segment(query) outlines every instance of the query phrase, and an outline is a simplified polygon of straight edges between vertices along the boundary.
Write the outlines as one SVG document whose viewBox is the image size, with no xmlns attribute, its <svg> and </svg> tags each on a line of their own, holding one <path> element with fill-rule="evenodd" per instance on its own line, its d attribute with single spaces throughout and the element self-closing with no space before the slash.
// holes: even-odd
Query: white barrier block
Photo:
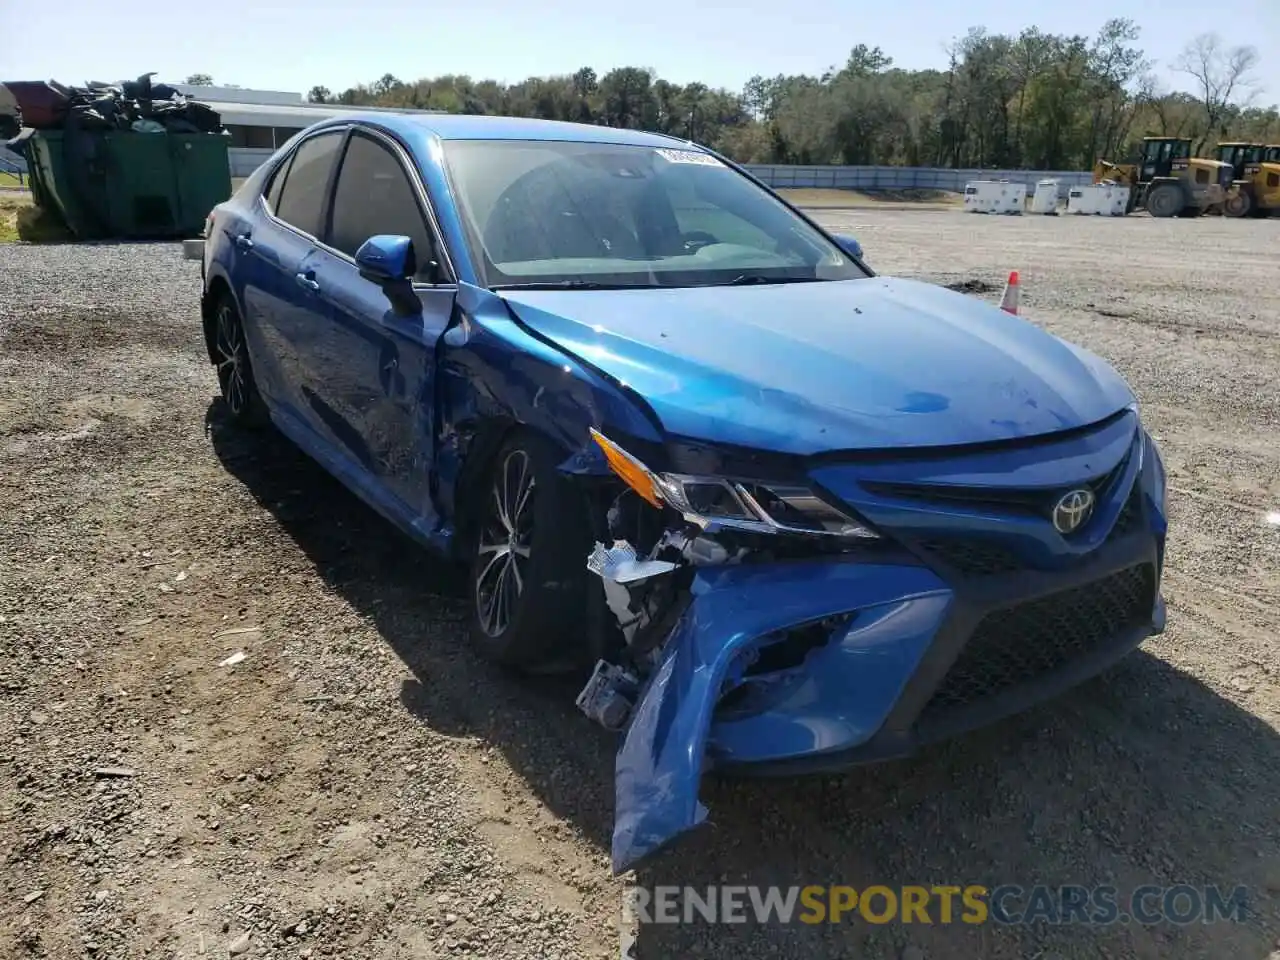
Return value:
<svg viewBox="0 0 1280 960">
<path fill-rule="evenodd" d="M 1059 193 L 1059 181 L 1055 179 L 1041 179 L 1037 184 L 1032 198 L 1030 210 L 1034 214 L 1056 214 L 1058 205 Z"/>
<path fill-rule="evenodd" d="M 970 181 L 965 186 L 964 205 L 966 212 L 1014 215 L 1020 215 L 1025 208 L 1026 196 L 1026 184 L 1004 181 Z"/>
</svg>

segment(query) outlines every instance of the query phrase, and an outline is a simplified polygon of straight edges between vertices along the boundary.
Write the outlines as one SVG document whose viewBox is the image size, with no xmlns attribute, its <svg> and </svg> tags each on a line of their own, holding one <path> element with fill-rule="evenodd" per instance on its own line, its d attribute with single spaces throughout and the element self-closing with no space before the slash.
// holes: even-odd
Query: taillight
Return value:
<svg viewBox="0 0 1280 960">
<path fill-rule="evenodd" d="M 215 217 L 214 211 L 211 211 L 207 217 L 204 225 L 203 236 L 206 240 L 211 238 L 213 234 L 214 221 Z"/>
</svg>

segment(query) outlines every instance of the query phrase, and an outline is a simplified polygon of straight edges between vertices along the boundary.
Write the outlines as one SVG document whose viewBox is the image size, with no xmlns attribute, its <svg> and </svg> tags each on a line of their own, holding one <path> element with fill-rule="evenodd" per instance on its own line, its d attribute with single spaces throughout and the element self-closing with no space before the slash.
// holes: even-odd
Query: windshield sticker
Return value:
<svg viewBox="0 0 1280 960">
<path fill-rule="evenodd" d="M 664 159 L 672 163 L 679 163 L 712 166 L 722 166 L 721 162 L 711 155 L 697 151 L 679 150 L 660 148 L 655 148 L 655 152 Z"/>
</svg>

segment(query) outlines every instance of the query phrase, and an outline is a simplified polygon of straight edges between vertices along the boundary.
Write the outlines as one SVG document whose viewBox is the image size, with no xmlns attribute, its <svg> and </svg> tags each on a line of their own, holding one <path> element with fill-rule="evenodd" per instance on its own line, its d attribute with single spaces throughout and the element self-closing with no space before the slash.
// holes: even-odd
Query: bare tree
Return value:
<svg viewBox="0 0 1280 960">
<path fill-rule="evenodd" d="M 1249 75 L 1260 59 L 1256 47 L 1245 45 L 1227 48 L 1217 33 L 1204 33 L 1192 40 L 1173 64 L 1174 69 L 1187 74 L 1194 79 L 1204 113 L 1205 129 L 1196 149 L 1197 154 L 1203 149 L 1205 141 L 1220 129 L 1222 120 L 1232 105 L 1246 105 L 1256 94 L 1256 80 Z"/>
</svg>

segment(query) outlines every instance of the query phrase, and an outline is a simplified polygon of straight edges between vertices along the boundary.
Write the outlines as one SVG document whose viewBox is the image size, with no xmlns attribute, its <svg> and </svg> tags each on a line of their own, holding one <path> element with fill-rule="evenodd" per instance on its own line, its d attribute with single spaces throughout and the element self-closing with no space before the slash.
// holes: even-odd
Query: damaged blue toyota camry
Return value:
<svg viewBox="0 0 1280 960">
<path fill-rule="evenodd" d="M 1103 360 L 989 304 L 930 284 L 875 275 L 853 238 L 831 235 L 727 159 L 685 140 L 634 131 L 509 118 L 369 113 L 327 120 L 296 135 L 209 216 L 202 255 L 204 339 L 230 419 L 247 427 L 270 424 L 421 544 L 470 564 L 471 641 L 488 658 L 521 671 L 581 670 L 581 712 L 619 735 L 613 869 L 628 869 L 707 818 L 697 794 L 705 771 L 800 775 L 893 757 L 1020 711 L 1097 674 L 1165 625 L 1160 589 L 1166 529 L 1164 467 L 1128 386 Z"/>
</svg>

